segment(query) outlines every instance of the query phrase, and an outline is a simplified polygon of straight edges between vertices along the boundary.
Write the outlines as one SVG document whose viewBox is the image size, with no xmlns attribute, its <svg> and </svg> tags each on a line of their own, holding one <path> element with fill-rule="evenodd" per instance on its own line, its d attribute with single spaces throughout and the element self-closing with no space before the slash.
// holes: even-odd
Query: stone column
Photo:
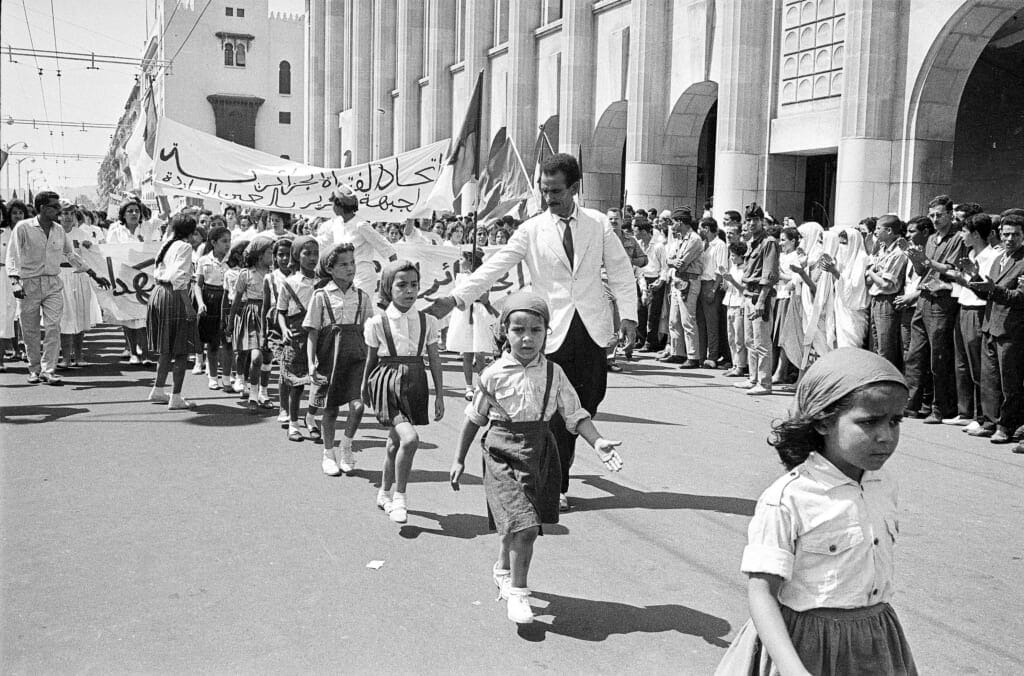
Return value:
<svg viewBox="0 0 1024 676">
<path fill-rule="evenodd" d="M 325 167 L 341 167 L 340 152 L 340 139 L 338 115 L 343 108 L 344 55 L 345 51 L 344 35 L 345 31 L 345 13 L 344 0 L 325 0 L 325 58 L 323 62 L 316 65 L 322 69 L 324 74 L 324 105 L 322 115 L 324 155 L 323 160 Z"/>
<path fill-rule="evenodd" d="M 720 0 L 718 17 L 719 24 L 715 32 L 718 52 L 721 58 L 717 126 L 717 144 L 715 174 L 715 209 L 717 214 L 732 209 L 742 212 L 743 206 L 753 201 L 761 202 L 767 148 L 768 106 L 774 88 L 771 82 L 770 62 L 778 56 L 771 53 L 772 1 Z"/>
<path fill-rule="evenodd" d="M 559 105 L 559 132 L 558 151 L 577 155 L 581 144 L 584 149 L 585 156 L 590 145 L 594 129 L 594 96 L 593 73 L 595 57 L 595 22 L 590 3 L 569 2 L 563 4 L 563 56 L 561 62 L 561 89 Z"/>
<path fill-rule="evenodd" d="M 662 208 L 671 208 L 680 200 L 680 196 L 691 191 L 686 189 L 689 182 L 695 187 L 696 179 L 695 167 L 688 173 L 686 167 L 663 163 L 665 138 L 664 131 L 669 111 L 669 89 L 665 74 L 670 71 L 669 29 L 672 22 L 672 13 L 668 4 L 659 0 L 633 0 L 631 7 L 629 70 L 632 75 L 627 92 L 628 103 L 625 190 L 631 203 L 641 205 L 655 204 Z M 614 189 L 606 192 L 605 197 L 617 194 L 618 186 L 610 186 Z M 605 200 L 604 207 L 610 207 L 613 200 Z M 605 165 L 615 166 L 611 161 Z"/>
<path fill-rule="evenodd" d="M 897 104 L 900 96 L 898 59 L 896 46 L 900 44 L 902 0 L 881 3 L 868 0 L 849 0 L 846 9 L 845 61 L 843 71 L 843 94 L 840 106 L 840 138 L 838 155 L 837 188 L 834 222 L 839 225 L 853 225 L 866 216 L 884 214 L 896 210 L 898 201 L 898 178 L 900 167 L 899 123 L 895 112 L 903 107 Z"/>
<path fill-rule="evenodd" d="M 372 132 L 373 142 L 372 155 L 373 159 L 394 155 L 394 101 L 391 94 L 395 87 L 396 59 L 396 49 L 388 46 L 397 43 L 394 29 L 397 9 L 395 0 L 376 0 L 374 4 L 373 37 L 373 44 L 381 47 L 376 50 L 377 55 L 373 77 L 372 97 L 373 103 L 372 115 L 373 119 Z"/>
<path fill-rule="evenodd" d="M 307 30 L 305 50 L 306 54 L 306 128 L 304 154 L 305 162 L 317 166 L 322 166 L 324 157 L 324 121 L 325 93 L 324 89 L 325 79 L 324 63 L 325 59 L 325 6 L 322 0 L 306 0 L 306 22 Z"/>
<path fill-rule="evenodd" d="M 365 163 L 371 159 L 372 147 L 373 115 L 372 87 L 374 67 L 373 20 L 373 3 L 355 1 L 350 5 L 352 14 L 351 85 L 352 154 L 352 164 Z"/>
<path fill-rule="evenodd" d="M 486 140 L 491 138 L 493 133 L 490 129 L 490 97 L 486 94 L 489 90 L 489 60 L 487 53 L 492 46 L 492 35 L 494 3 L 467 0 L 465 7 L 465 25 L 464 42 L 465 48 L 464 75 L 466 79 L 465 98 L 456 104 L 460 107 L 453 118 L 456 126 L 452 131 L 453 136 L 459 133 L 458 126 L 464 116 L 479 72 L 483 70 L 481 125 L 481 168 L 486 158 L 486 154 L 489 149 Z"/>
<path fill-rule="evenodd" d="M 398 153 L 419 147 L 420 81 L 424 74 L 423 61 L 424 19 L 423 3 L 418 0 L 398 0 L 397 11 L 397 49 L 396 74 L 395 78 L 398 95 L 394 102 L 395 118 L 395 152 Z"/>
<path fill-rule="evenodd" d="M 534 144 L 537 133 L 537 51 L 534 31 L 539 27 L 541 19 L 541 4 L 533 0 L 510 0 L 509 21 L 509 44 L 508 59 L 509 67 L 507 132 L 516 145 L 526 166 L 532 168 Z"/>
<path fill-rule="evenodd" d="M 449 68 L 455 58 L 455 47 L 456 17 L 455 0 L 433 0 L 430 4 L 430 13 L 426 18 L 428 35 L 433 36 L 427 53 L 426 74 L 429 79 L 429 84 L 421 93 L 423 97 L 422 101 L 421 136 L 428 142 L 434 142 L 451 136 L 452 77 Z"/>
</svg>

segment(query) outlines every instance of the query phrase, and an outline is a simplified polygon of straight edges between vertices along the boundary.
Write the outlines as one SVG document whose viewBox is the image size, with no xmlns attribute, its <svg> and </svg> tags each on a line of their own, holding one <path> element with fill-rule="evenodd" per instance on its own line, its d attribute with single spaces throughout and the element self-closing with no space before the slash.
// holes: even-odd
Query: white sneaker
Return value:
<svg viewBox="0 0 1024 676">
<path fill-rule="evenodd" d="M 570 511 L 570 505 L 568 499 L 567 494 L 563 493 L 559 495 L 559 512 L 566 512 Z"/>
<path fill-rule="evenodd" d="M 534 619 L 534 615 L 531 607 L 529 603 L 530 591 L 528 588 L 522 588 L 510 587 L 508 591 L 507 610 L 508 619 L 518 624 L 525 624 L 532 623 Z"/>
<path fill-rule="evenodd" d="M 976 420 L 961 428 L 961 432 L 969 433 L 976 432 L 982 428 L 982 425 Z"/>
<path fill-rule="evenodd" d="M 281 410 L 277 417 L 277 422 L 283 425 L 290 422 L 290 418 L 289 413 L 285 410 Z"/>
<path fill-rule="evenodd" d="M 170 396 L 163 390 L 154 387 L 148 396 L 148 400 L 152 402 L 164 404 L 170 402 Z"/>
<path fill-rule="evenodd" d="M 510 570 L 498 568 L 498 563 L 495 563 L 492 569 L 492 578 L 499 591 L 499 600 L 508 600 L 509 596 L 509 590 L 511 586 L 511 579 Z"/>
<path fill-rule="evenodd" d="M 232 385 L 230 378 L 226 376 L 222 376 L 220 379 L 220 388 L 226 392 L 231 391 Z"/>
<path fill-rule="evenodd" d="M 194 367 L 191 372 L 194 375 L 202 375 L 205 371 L 205 366 L 201 363 L 197 361 Z"/>
<path fill-rule="evenodd" d="M 388 512 L 391 521 L 397 523 L 406 523 L 407 519 L 407 505 L 404 496 L 397 496 L 392 499 L 391 504 L 391 508 Z"/>
<path fill-rule="evenodd" d="M 734 388 L 746 390 L 756 387 L 757 383 L 746 380 L 748 381 L 742 381 L 733 385 Z"/>
<path fill-rule="evenodd" d="M 211 377 L 208 380 L 208 389 L 213 390 L 221 390 L 221 384 L 219 380 L 215 378 Z"/>
<path fill-rule="evenodd" d="M 758 384 L 751 387 L 746 389 L 745 394 L 752 396 L 759 396 L 768 395 L 772 394 L 772 390 L 764 387 Z"/>
<path fill-rule="evenodd" d="M 953 418 L 942 419 L 942 424 L 966 427 L 971 423 L 971 419 L 958 415 Z"/>
<path fill-rule="evenodd" d="M 322 462 L 322 469 L 324 474 L 330 476 L 338 476 L 342 473 L 334 458 L 324 455 Z"/>
<path fill-rule="evenodd" d="M 342 473 L 349 474 L 354 470 L 356 463 L 351 448 L 342 448 L 342 460 L 339 466 Z"/>
<path fill-rule="evenodd" d="M 389 514 L 391 510 L 392 501 L 390 496 L 382 491 L 378 491 L 376 502 L 377 507 L 385 512 L 385 514 Z"/>
<path fill-rule="evenodd" d="M 182 410 L 195 408 L 195 404 L 181 396 L 172 394 L 168 403 L 168 410 Z"/>
<path fill-rule="evenodd" d="M 236 379 L 230 388 L 236 393 L 242 393 L 246 386 L 240 379 Z"/>
</svg>

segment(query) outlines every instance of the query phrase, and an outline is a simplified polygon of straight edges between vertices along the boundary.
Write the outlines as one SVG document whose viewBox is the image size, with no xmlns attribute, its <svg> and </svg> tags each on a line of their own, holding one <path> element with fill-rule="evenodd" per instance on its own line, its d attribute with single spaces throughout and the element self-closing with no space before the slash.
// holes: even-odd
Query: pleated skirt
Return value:
<svg viewBox="0 0 1024 676">
<path fill-rule="evenodd" d="M 196 333 L 195 322 L 187 319 L 185 302 L 180 295 L 164 285 L 157 283 L 150 296 L 147 313 L 148 334 L 151 351 L 161 355 L 181 356 L 195 352 L 194 338 Z"/>
<path fill-rule="evenodd" d="M 783 618 L 797 653 L 806 669 L 817 676 L 916 676 L 917 671 L 910 648 L 896 613 L 888 603 L 855 609 L 817 609 L 799 612 L 780 605 Z M 779 671 L 758 636 L 752 620 L 747 620 L 716 670 L 716 676 L 763 676 L 778 675 Z"/>
<path fill-rule="evenodd" d="M 204 285 L 202 296 L 207 312 L 198 320 L 198 336 L 201 343 L 208 344 L 218 347 L 224 343 L 224 327 L 223 323 L 224 307 L 226 294 L 223 288 Z"/>
<path fill-rule="evenodd" d="M 233 332 L 233 350 L 238 351 L 247 351 L 255 349 L 263 350 L 265 346 L 265 334 L 264 319 L 262 315 L 262 299 L 248 299 L 243 302 L 241 309 L 235 320 Z"/>
<path fill-rule="evenodd" d="M 100 313 L 98 302 L 95 298 L 91 285 L 91 280 L 87 274 L 75 272 L 73 268 L 62 268 L 59 275 L 63 284 L 62 292 L 64 303 L 60 332 L 64 334 L 77 334 L 88 330 L 99 322 Z"/>
<path fill-rule="evenodd" d="M 414 425 L 425 425 L 429 423 L 428 406 L 429 393 L 425 368 L 422 357 L 382 357 L 368 378 L 369 404 L 374 410 L 377 419 L 382 425 L 391 426 L 403 422 L 408 422 Z"/>
</svg>

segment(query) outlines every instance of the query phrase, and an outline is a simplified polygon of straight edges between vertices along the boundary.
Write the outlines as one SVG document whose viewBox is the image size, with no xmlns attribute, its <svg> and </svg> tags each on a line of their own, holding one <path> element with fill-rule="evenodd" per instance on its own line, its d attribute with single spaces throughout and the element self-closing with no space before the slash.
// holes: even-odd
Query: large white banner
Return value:
<svg viewBox="0 0 1024 676">
<path fill-rule="evenodd" d="M 149 297 L 155 285 L 153 277 L 155 258 L 159 251 L 160 243 L 141 243 L 92 245 L 89 249 L 79 249 L 80 254 L 91 268 L 111 282 L 111 288 L 104 290 L 94 284 L 94 290 L 101 308 L 104 322 L 116 324 L 145 319 Z M 440 297 L 450 295 L 454 288 L 456 275 L 460 269 L 463 253 L 456 247 L 401 243 L 394 244 L 398 257 L 414 261 L 420 270 L 420 292 L 417 306 L 425 308 Z M 499 310 L 505 297 L 529 284 L 529 273 L 524 263 L 520 263 L 496 281 L 485 298 L 490 305 Z M 493 246 L 481 249 L 485 260 L 502 247 Z M 387 263 L 384 259 L 375 259 L 374 264 L 378 271 Z"/>
<path fill-rule="evenodd" d="M 359 219 L 374 222 L 401 222 L 409 218 L 430 217 L 426 202 L 446 158 L 449 141 L 444 140 L 404 153 L 357 166 L 333 169 L 308 166 L 236 144 L 188 127 L 165 117 L 160 120 L 154 157 L 153 176 L 155 184 L 171 192 L 213 199 L 242 206 L 318 216 L 333 216 L 330 193 L 341 185 L 349 187 L 359 198 Z"/>
</svg>

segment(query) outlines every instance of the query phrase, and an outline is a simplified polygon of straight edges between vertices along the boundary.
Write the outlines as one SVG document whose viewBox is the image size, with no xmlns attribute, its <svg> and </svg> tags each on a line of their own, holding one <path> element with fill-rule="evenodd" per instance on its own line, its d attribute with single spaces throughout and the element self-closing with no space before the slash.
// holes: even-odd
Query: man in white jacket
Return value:
<svg viewBox="0 0 1024 676">
<path fill-rule="evenodd" d="M 456 306 L 467 307 L 519 262 L 525 262 L 529 269 L 533 291 L 547 301 L 551 315 L 550 333 L 546 346 L 547 357 L 561 366 L 576 390 L 583 407 L 593 416 L 605 395 L 607 380 L 605 349 L 615 338 L 612 322 L 612 309 L 603 287 L 600 271 L 604 268 L 621 317 L 619 332 L 630 345 L 635 339 L 637 316 L 636 284 L 631 264 L 621 242 L 602 213 L 577 206 L 574 199 L 579 189 L 581 172 L 575 156 L 560 153 L 550 156 L 541 167 L 540 189 L 548 206 L 547 210 L 523 223 L 504 247 L 490 258 L 449 296 L 437 300 L 430 311 L 442 318 Z M 558 444 L 562 470 L 561 509 L 568 510 L 567 492 L 570 467 L 573 461 L 576 436 L 567 431 L 561 418 L 556 414 L 550 425 Z"/>
</svg>

